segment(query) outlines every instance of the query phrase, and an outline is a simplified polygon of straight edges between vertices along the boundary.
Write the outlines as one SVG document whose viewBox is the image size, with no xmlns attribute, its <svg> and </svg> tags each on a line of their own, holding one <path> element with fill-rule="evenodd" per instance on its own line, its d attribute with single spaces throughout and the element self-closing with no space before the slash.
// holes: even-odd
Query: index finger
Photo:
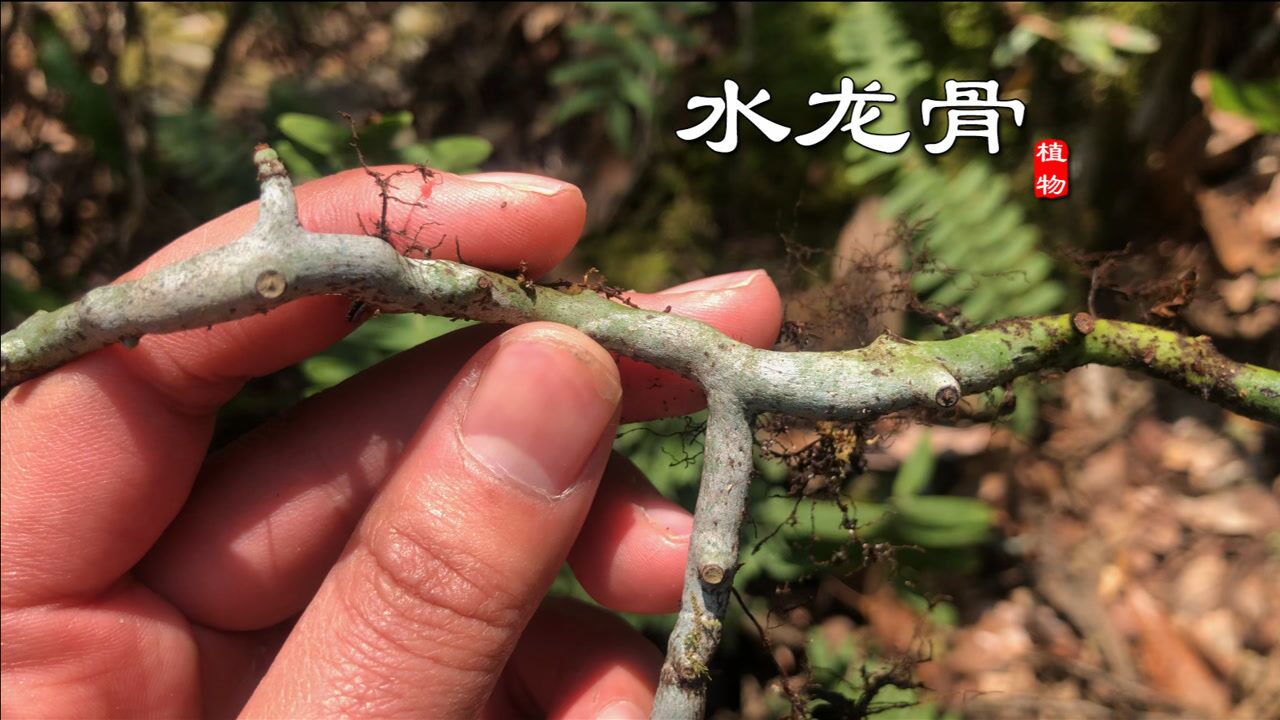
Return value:
<svg viewBox="0 0 1280 720">
<path fill-rule="evenodd" d="M 199 330 L 144 337 L 132 351 L 113 345 L 15 389 L 0 405 L 5 431 L 0 439 L 3 546 L 7 574 L 2 593 L 5 604 L 29 604 L 95 594 L 113 582 L 139 560 L 180 508 L 206 452 L 216 409 L 237 392 L 246 379 L 276 371 L 323 349 L 353 329 L 345 317 L 348 301 L 337 297 L 308 297 L 271 312 Z M 387 226 L 411 236 L 422 226 L 421 237 L 445 238 L 435 256 L 454 257 L 459 249 L 469 264 L 505 270 L 526 264 L 531 275 L 551 268 L 570 251 L 582 228 L 586 204 L 574 186 L 537 176 L 508 173 L 424 178 L 415 173 L 396 177 L 393 200 L 387 203 Z M 316 232 L 361 233 L 381 220 L 383 201 L 376 184 L 362 169 L 321 179 L 297 188 L 298 204 L 302 226 Z M 133 277 L 236 239 L 252 227 L 258 211 L 254 202 L 210 222 L 173 242 L 125 277 Z"/>
</svg>

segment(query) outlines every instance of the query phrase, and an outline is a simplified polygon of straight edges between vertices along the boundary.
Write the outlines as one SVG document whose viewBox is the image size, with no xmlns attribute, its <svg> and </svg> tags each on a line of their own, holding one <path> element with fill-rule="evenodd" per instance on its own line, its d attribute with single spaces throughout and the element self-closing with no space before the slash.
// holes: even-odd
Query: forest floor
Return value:
<svg viewBox="0 0 1280 720">
<path fill-rule="evenodd" d="M 879 657 L 883 676 L 920 683 L 919 700 L 975 718 L 1202 717 L 1252 719 L 1275 717 L 1280 704 L 1280 493 L 1272 428 L 1206 407 L 1155 382 L 1092 365 L 1063 377 L 1065 404 L 1049 415 L 1046 439 L 1032 446 L 1003 427 L 977 424 L 962 428 L 932 428 L 933 445 L 958 493 L 970 492 L 996 508 L 999 541 L 984 558 L 981 573 L 930 579 L 929 600 L 950 602 L 956 611 L 941 623 L 926 608 L 906 602 L 886 579 L 893 568 L 882 563 L 847 577 L 829 577 L 798 592 L 780 593 L 758 619 L 769 637 L 771 671 L 746 674 L 741 683 L 741 717 L 757 720 L 776 716 L 785 701 L 783 679 L 799 692 L 811 683 L 832 687 L 826 668 L 814 668 L 812 639 L 815 631 L 828 647 L 857 646 Z M 904 696 L 888 692 L 865 707 L 893 708 Z M 922 717 L 919 705 L 888 711 L 887 717 Z M 901 432 L 886 456 L 912 444 L 910 429 Z M 849 669 L 843 681 L 867 685 L 859 669 Z"/>
</svg>

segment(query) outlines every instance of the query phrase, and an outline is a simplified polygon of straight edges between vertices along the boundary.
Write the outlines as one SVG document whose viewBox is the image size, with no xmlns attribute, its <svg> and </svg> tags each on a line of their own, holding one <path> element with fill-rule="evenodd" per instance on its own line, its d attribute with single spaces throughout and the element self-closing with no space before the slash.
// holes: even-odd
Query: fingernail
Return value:
<svg viewBox="0 0 1280 720">
<path fill-rule="evenodd" d="M 621 393 L 616 367 L 604 350 L 589 347 L 563 335 L 563 330 L 536 334 L 526 331 L 506 337 L 482 373 L 461 425 L 461 440 L 470 453 L 502 478 L 525 485 L 552 498 L 560 496 L 576 484 L 586 462 L 602 441 L 602 434 L 614 415 Z"/>
<path fill-rule="evenodd" d="M 676 542 L 681 542 L 688 539 L 692 533 L 693 520 L 692 516 L 682 510 L 666 507 L 659 506 L 650 508 L 638 507 L 641 513 L 645 519 L 652 527 L 669 540 Z"/>
<path fill-rule="evenodd" d="M 598 720 L 644 720 L 648 718 L 648 714 L 642 711 L 640 707 L 628 700 L 618 700 L 608 705 L 596 716 Z"/>
<path fill-rule="evenodd" d="M 736 272 L 704 278 L 681 284 L 663 291 L 663 293 L 677 293 L 707 291 L 719 291 L 733 289 L 747 286 L 758 277 L 763 274 L 762 270 L 756 269 Z"/>
<path fill-rule="evenodd" d="M 506 172 L 493 172 L 489 173 L 481 173 L 465 176 L 470 180 L 498 184 L 519 190 L 537 193 L 549 196 L 555 195 L 573 186 L 571 184 L 545 177 L 530 174 Z"/>
</svg>

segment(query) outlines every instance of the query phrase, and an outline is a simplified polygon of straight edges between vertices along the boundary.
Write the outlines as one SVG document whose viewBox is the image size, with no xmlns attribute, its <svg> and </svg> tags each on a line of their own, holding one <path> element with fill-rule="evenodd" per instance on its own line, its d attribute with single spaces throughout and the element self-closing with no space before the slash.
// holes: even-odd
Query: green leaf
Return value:
<svg viewBox="0 0 1280 720">
<path fill-rule="evenodd" d="M 931 448 L 931 432 L 926 428 L 914 448 L 901 465 L 893 483 L 892 494 L 896 499 L 919 495 L 928 485 L 932 478 L 936 465 L 936 459 Z"/>
<path fill-rule="evenodd" d="M 980 287 L 972 273 L 964 271 L 958 271 L 951 275 L 936 289 L 929 293 L 929 301 L 945 306 L 950 306 L 958 303 L 964 298 L 970 294 L 978 291 Z M 916 282 L 913 278 L 911 286 L 921 293 L 921 288 L 916 286 Z"/>
<path fill-rule="evenodd" d="M 382 115 L 375 121 L 359 129 L 359 141 L 361 152 L 370 164 L 394 163 L 399 157 L 393 147 L 398 136 L 412 125 L 413 115 L 406 110 Z M 349 129 L 340 140 L 344 150 L 349 133 Z"/>
<path fill-rule="evenodd" d="M 572 40 L 576 42 L 619 51 L 636 67 L 643 71 L 655 73 L 663 71 L 664 66 L 658 55 L 646 41 L 636 37 L 624 35 L 611 25 L 601 23 L 590 22 L 568 27 L 565 34 Z"/>
<path fill-rule="evenodd" d="M 300 366 L 303 374 L 309 382 L 308 395 L 331 387 L 395 354 L 474 323 L 455 321 L 446 318 L 405 313 L 380 315 L 368 321 L 341 341 L 320 354 L 307 359 Z"/>
<path fill-rule="evenodd" d="M 397 132 L 411 126 L 413 121 L 413 114 L 406 110 L 380 114 L 376 120 L 360 131 L 362 139 L 367 132 Z"/>
<path fill-rule="evenodd" d="M 1261 80 L 1249 82 L 1233 80 L 1218 72 L 1210 72 L 1210 101 L 1215 109 L 1249 118 L 1257 125 L 1260 132 L 1269 133 L 1280 133 L 1280 79 Z"/>
<path fill-rule="evenodd" d="M 492 144 L 485 138 L 468 135 L 453 135 L 416 143 L 405 147 L 400 152 L 400 157 L 404 162 L 428 165 L 447 172 L 466 172 L 479 167 L 492 153 Z"/>
<path fill-rule="evenodd" d="M 760 478 L 766 483 L 771 484 L 779 484 L 786 480 L 789 474 L 789 470 L 785 462 L 779 459 L 770 457 L 761 457 L 758 448 L 755 454 L 755 467 L 760 474 Z"/>
<path fill-rule="evenodd" d="M 759 550 L 749 549 L 743 557 L 742 565 L 735 574 L 734 581 L 736 586 L 742 587 L 757 577 L 766 576 L 776 581 L 787 581 L 796 580 L 811 573 L 811 563 L 807 558 L 802 560 L 779 537 L 761 546 Z"/>
<path fill-rule="evenodd" d="M 323 175 L 308 158 L 291 143 L 287 140 L 277 140 L 273 146 L 295 183 L 300 183 L 321 177 Z"/>
<path fill-rule="evenodd" d="M 334 155 L 342 141 L 349 137 L 349 130 L 325 118 L 301 113 L 283 113 L 276 120 L 277 127 L 285 136 L 305 149 L 318 153 L 328 158 Z"/>
<path fill-rule="evenodd" d="M 998 41 L 992 53 L 992 64 L 998 68 L 1008 67 L 1021 58 L 1041 39 L 1039 35 L 1022 26 L 1018 25 Z"/>
<path fill-rule="evenodd" d="M 959 526 L 943 528 L 917 525 L 912 523 L 904 522 L 894 526 L 899 542 L 932 550 L 969 547 L 985 543 L 989 537 L 988 529 L 968 526 Z"/>
<path fill-rule="evenodd" d="M 883 86 L 901 99 L 909 96 L 919 84 L 933 76 L 932 67 L 923 58 L 922 49 L 899 21 L 890 3 L 845 3 L 828 37 L 835 58 L 852 66 L 848 74 L 854 77 L 880 80 Z M 885 108 L 886 115 L 895 106 Z"/>
<path fill-rule="evenodd" d="M 196 107 L 174 115 L 157 115 L 154 119 L 154 146 L 157 157 L 166 169 L 192 182 L 206 193 L 221 196 L 228 196 L 227 202 L 239 202 L 242 192 L 254 193 L 257 189 L 252 176 L 244 173 L 244 158 L 252 156 L 254 141 L 235 124 L 226 122 L 207 108 Z"/>
<path fill-rule="evenodd" d="M 610 100 L 610 93 L 608 89 L 600 87 L 593 87 L 574 93 L 558 103 L 552 115 L 552 122 L 557 125 L 563 124 L 574 117 L 598 109 Z"/>
<path fill-rule="evenodd" d="M 753 511 L 756 522 L 765 535 L 777 527 L 781 536 L 794 539 L 799 538 L 841 544 L 849 542 L 851 538 L 849 528 L 845 527 L 845 514 L 835 502 L 825 501 L 803 501 L 797 506 L 793 498 L 771 498 L 764 502 L 757 503 Z M 864 540 L 872 540 L 877 525 L 886 519 L 889 508 L 883 504 L 847 501 L 848 519 L 859 532 L 859 536 Z M 794 524 L 790 517 L 794 507 Z"/>
<path fill-rule="evenodd" d="M 962 526 L 970 526 L 986 528 L 990 526 L 993 513 L 989 506 L 976 498 L 953 496 L 932 495 L 928 496 L 898 496 L 891 499 L 892 510 L 896 512 L 896 518 L 923 527 L 946 528 Z"/>
<path fill-rule="evenodd" d="M 591 7 L 606 11 L 612 15 L 624 17 L 635 23 L 636 27 L 650 33 L 658 32 L 664 25 L 653 3 L 645 2 L 596 2 L 591 4 Z"/>
<path fill-rule="evenodd" d="M 1008 295 L 1017 295 L 1039 286 L 1053 271 L 1055 267 L 1053 259 L 1042 253 L 1030 254 L 1014 266 L 1005 269 L 991 268 L 988 275 L 983 284 Z"/>
<path fill-rule="evenodd" d="M 811 628 L 807 634 L 806 651 L 810 666 L 814 668 L 820 668 L 836 677 L 842 676 L 848 668 L 852 660 L 859 655 L 860 648 L 853 633 L 837 635 L 838 643 L 832 643 L 821 627 L 816 626 Z"/>
<path fill-rule="evenodd" d="M 989 220 L 986 229 L 993 237 L 1000 238 L 1000 242 L 987 257 L 987 267 L 992 271 L 1002 271 L 1013 268 L 1028 255 L 1038 252 L 1038 236 L 1034 227 L 1022 224 L 1022 214 L 1016 206 L 1008 205 L 995 213 Z"/>
<path fill-rule="evenodd" d="M 629 152 L 631 147 L 631 136 L 633 121 L 631 109 L 626 105 L 621 103 L 611 103 L 606 110 L 606 130 L 611 140 L 618 149 L 625 154 Z"/>
<path fill-rule="evenodd" d="M 943 183 L 942 175 L 932 168 L 921 168 L 918 172 L 905 174 L 885 198 L 881 211 L 886 217 L 897 217 L 912 210 L 928 197 L 937 193 Z M 893 157 L 888 154 L 881 157 Z"/>
<path fill-rule="evenodd" d="M 1112 46 L 1119 50 L 1134 54 L 1152 54 L 1160 48 L 1160 40 L 1154 33 L 1139 27 L 1110 19 L 1104 19 L 1108 26 L 1105 31 L 1108 40 Z"/>
<path fill-rule="evenodd" d="M 916 496 L 912 497 L 895 497 L 892 502 L 893 510 L 893 531 L 905 542 L 929 548 L 954 548 L 983 543 L 987 540 L 993 521 L 993 511 L 985 503 L 973 498 L 946 496 Z"/>
<path fill-rule="evenodd" d="M 1103 18 L 1091 17 L 1069 19 L 1062 24 L 1063 37 L 1062 45 L 1083 62 L 1097 71 L 1114 76 L 1124 73 L 1126 63 L 1116 52 L 1108 37 L 1109 23 Z"/>
<path fill-rule="evenodd" d="M 1015 380 L 1013 387 L 1015 403 L 1012 415 L 1009 419 L 1009 423 L 1016 433 L 1023 437 L 1030 437 L 1037 429 L 1040 417 L 1039 386 L 1036 382 L 1024 376 Z"/>
<path fill-rule="evenodd" d="M 1015 298 L 1011 298 L 1005 307 L 1003 315 L 1007 317 L 1029 316 L 1045 314 L 1059 309 L 1068 297 L 1065 288 L 1057 283 L 1040 283 Z"/>
<path fill-rule="evenodd" d="M 877 178 L 895 172 L 900 166 L 900 161 L 893 155 L 872 152 L 859 158 L 851 163 L 845 174 L 847 180 L 856 185 L 864 185 L 868 184 Z M 855 144 L 850 147 L 861 148 Z"/>
<path fill-rule="evenodd" d="M 312 388 L 313 392 L 335 386 L 353 376 L 362 369 L 360 364 L 349 359 L 330 355 L 309 357 L 300 364 L 301 372 Z"/>
<path fill-rule="evenodd" d="M 981 289 L 968 297 L 960 306 L 961 315 L 966 318 L 987 317 L 998 314 L 1000 310 L 999 305 L 1004 298 L 999 294 L 988 289 Z"/>
<path fill-rule="evenodd" d="M 607 78 L 623 70 L 622 62 L 614 57 L 603 57 L 566 63 L 553 69 L 547 76 L 548 82 L 553 85 L 562 85 L 580 83 Z"/>
<path fill-rule="evenodd" d="M 48 289 L 28 290 L 15 278 L 6 273 L 0 273 L 0 316 L 6 326 L 15 326 L 38 311 L 53 311 L 66 303 L 65 299 Z"/>
<path fill-rule="evenodd" d="M 441 317 L 420 315 L 411 313 L 381 315 L 365 323 L 344 341 L 375 348 L 389 355 L 409 349 L 427 341 L 475 323 L 464 321 L 457 321 Z"/>
<path fill-rule="evenodd" d="M 655 109 L 654 95 L 650 86 L 638 77 L 633 75 L 624 75 L 618 78 L 618 89 L 621 97 L 633 106 L 638 112 L 647 117 L 652 116 Z"/>
<path fill-rule="evenodd" d="M 692 507 L 693 496 L 700 479 L 702 464 L 701 455 L 702 443 L 689 429 L 705 421 L 705 410 L 693 415 L 641 423 L 630 424 L 620 427 L 613 448 L 631 460 L 660 492 L 669 498 L 684 499 L 688 490 L 688 507 Z"/>
<path fill-rule="evenodd" d="M 123 172 L 125 159 L 125 143 L 121 126 L 108 90 L 105 86 L 94 82 L 85 71 L 70 44 L 49 17 L 40 12 L 35 28 L 37 62 L 49 86 L 58 90 L 68 98 L 64 110 L 66 121 L 71 130 L 91 142 L 93 153 L 118 173 Z"/>
</svg>

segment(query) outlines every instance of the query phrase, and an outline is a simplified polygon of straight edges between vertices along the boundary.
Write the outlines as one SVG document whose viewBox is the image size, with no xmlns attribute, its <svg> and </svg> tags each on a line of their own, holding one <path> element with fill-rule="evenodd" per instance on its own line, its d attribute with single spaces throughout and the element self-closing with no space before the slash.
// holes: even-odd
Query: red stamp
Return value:
<svg viewBox="0 0 1280 720">
<path fill-rule="evenodd" d="M 1046 139 L 1036 142 L 1034 149 L 1034 189 L 1036 198 L 1053 199 L 1067 196 L 1069 192 L 1069 149 L 1066 142 L 1055 139 Z"/>
</svg>

